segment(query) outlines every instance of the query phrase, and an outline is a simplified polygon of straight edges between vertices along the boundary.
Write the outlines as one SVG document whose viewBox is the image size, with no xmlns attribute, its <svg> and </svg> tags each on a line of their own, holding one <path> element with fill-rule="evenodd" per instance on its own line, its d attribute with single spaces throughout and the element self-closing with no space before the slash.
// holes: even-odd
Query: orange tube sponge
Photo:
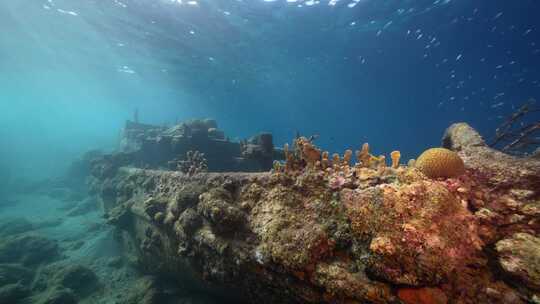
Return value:
<svg viewBox="0 0 540 304">
<path fill-rule="evenodd" d="M 371 156 L 369 153 L 369 145 L 368 143 L 364 143 L 358 157 L 363 167 L 369 167 L 371 162 Z"/>
<path fill-rule="evenodd" d="M 312 166 L 318 161 L 321 159 L 321 151 L 310 144 L 304 144 L 302 148 L 302 152 L 304 160 L 306 161 L 308 165 Z"/>
<path fill-rule="evenodd" d="M 401 155 L 399 151 L 393 151 L 392 153 L 391 151 L 392 168 L 396 169 L 397 168 L 399 167 L 399 162 Z"/>
<path fill-rule="evenodd" d="M 340 161 L 340 157 L 339 154 L 335 153 L 332 156 L 333 165 L 335 166 L 339 165 Z"/>
<path fill-rule="evenodd" d="M 380 155 L 377 159 L 378 163 L 378 170 L 379 174 L 385 173 L 384 172 L 386 168 L 386 157 L 384 155 Z"/>
<path fill-rule="evenodd" d="M 321 164 L 323 169 L 325 169 L 329 167 L 330 165 L 329 157 L 329 153 L 328 151 L 324 151 L 322 154 Z"/>
<path fill-rule="evenodd" d="M 417 159 L 414 165 L 427 176 L 431 178 L 437 178 L 441 177 L 446 178 L 457 177 L 465 172 L 465 168 L 463 160 L 459 156 L 458 154 L 450 150 L 443 148 L 432 148 L 423 152 Z"/>
<path fill-rule="evenodd" d="M 345 151 L 343 158 L 343 162 L 346 166 L 347 165 L 349 164 L 353 153 L 352 150 L 349 149 Z"/>
</svg>

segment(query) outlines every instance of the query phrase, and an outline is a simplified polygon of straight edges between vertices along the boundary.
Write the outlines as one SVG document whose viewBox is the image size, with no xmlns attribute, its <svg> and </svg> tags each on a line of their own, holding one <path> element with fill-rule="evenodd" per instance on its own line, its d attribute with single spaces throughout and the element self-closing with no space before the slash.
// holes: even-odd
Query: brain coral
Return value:
<svg viewBox="0 0 540 304">
<path fill-rule="evenodd" d="M 443 148 L 432 148 L 423 152 L 418 158 L 415 163 L 415 166 L 427 176 L 431 178 L 446 177 L 444 178 L 456 177 L 464 173 L 465 170 L 463 161 L 458 154 L 450 150 Z"/>
</svg>

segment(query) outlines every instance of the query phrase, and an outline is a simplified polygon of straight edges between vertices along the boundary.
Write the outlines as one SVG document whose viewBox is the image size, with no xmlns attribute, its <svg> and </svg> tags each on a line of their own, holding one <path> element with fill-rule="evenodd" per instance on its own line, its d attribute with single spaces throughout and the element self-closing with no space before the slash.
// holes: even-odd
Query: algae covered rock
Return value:
<svg viewBox="0 0 540 304">
<path fill-rule="evenodd" d="M 84 266 L 80 265 L 70 265 L 66 267 L 61 269 L 54 274 L 53 280 L 53 284 L 67 288 L 71 290 L 78 295 L 83 296 L 92 292 L 97 288 L 98 284 L 98 279 L 95 273 L 90 269 Z"/>
<path fill-rule="evenodd" d="M 236 206 L 230 203 L 232 200 L 231 194 L 226 190 L 222 188 L 216 188 L 200 195 L 200 202 L 198 208 L 198 212 L 214 224 L 220 231 L 241 230 L 242 227 L 246 220 L 245 214 Z"/>
<path fill-rule="evenodd" d="M 159 287 L 155 277 L 149 276 L 144 276 L 137 281 L 134 289 L 133 287 L 133 292 L 129 294 L 127 298 L 121 303 L 126 304 L 155 304 L 160 303 L 160 298 L 163 298 L 159 289 Z"/>
<path fill-rule="evenodd" d="M 80 202 L 66 214 L 69 216 L 79 216 L 84 215 L 98 209 L 98 203 L 95 197 L 89 197 Z"/>
<path fill-rule="evenodd" d="M 19 236 L 13 237 L 0 242 L 0 263 L 21 263 L 25 265 L 33 265 L 48 261 L 51 261 L 59 257 L 59 248 L 57 243 L 44 237 L 33 235 L 23 235 Z"/>
<path fill-rule="evenodd" d="M 447 297 L 441 289 L 435 288 L 402 288 L 398 291 L 398 295 L 401 301 L 406 304 L 446 304 L 448 301 Z"/>
<path fill-rule="evenodd" d="M 11 304 L 22 303 L 21 300 L 29 296 L 30 292 L 28 288 L 18 282 L 17 284 L 9 284 L 0 286 L 0 303 L 9 303 Z"/>
<path fill-rule="evenodd" d="M 27 285 L 31 282 L 33 275 L 32 271 L 30 269 L 23 266 L 19 264 L 0 264 L 0 286 L 11 284 L 14 284 L 19 282 L 23 284 Z"/>
<path fill-rule="evenodd" d="M 85 266 L 71 263 L 67 261 L 61 261 L 44 266 L 37 272 L 32 284 L 32 290 L 34 293 L 35 303 L 44 304 L 62 304 L 77 303 L 81 300 L 85 300 L 100 290 L 99 280 L 96 274 L 89 268 Z"/>
<path fill-rule="evenodd" d="M 343 190 L 341 196 L 351 223 L 351 229 L 354 236 L 369 242 L 370 257 L 367 261 L 368 270 L 374 275 L 396 284 L 403 284 L 418 286 L 443 282 L 462 266 L 470 263 L 474 263 L 482 244 L 477 234 L 477 228 L 471 213 L 461 205 L 460 201 L 441 184 L 430 181 L 423 181 L 400 187 L 385 185 L 365 190 Z"/>
<path fill-rule="evenodd" d="M 35 229 L 34 224 L 24 218 L 10 218 L 8 219 L 2 219 L 2 223 L 0 223 L 0 236 L 4 236 L 6 237 L 30 231 Z"/>
<path fill-rule="evenodd" d="M 499 262 L 503 270 L 512 276 L 518 278 L 531 288 L 536 290 L 540 290 L 540 238 L 539 238 L 527 233 L 516 233 L 510 238 L 499 241 L 496 245 L 496 249 L 499 255 Z"/>
<path fill-rule="evenodd" d="M 53 289 L 42 295 L 39 295 L 37 302 L 39 304 L 77 304 L 78 302 L 76 295 L 74 294 L 72 290 L 63 288 Z"/>
</svg>

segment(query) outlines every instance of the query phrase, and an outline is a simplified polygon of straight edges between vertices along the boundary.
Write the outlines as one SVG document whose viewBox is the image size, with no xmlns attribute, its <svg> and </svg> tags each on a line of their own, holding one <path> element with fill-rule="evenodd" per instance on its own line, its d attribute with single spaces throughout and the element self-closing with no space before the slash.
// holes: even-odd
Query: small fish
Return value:
<svg viewBox="0 0 540 304">
<path fill-rule="evenodd" d="M 78 16 L 78 13 L 72 11 L 68 11 L 60 9 L 57 9 L 57 10 L 59 13 L 66 14 L 74 16 Z"/>
<path fill-rule="evenodd" d="M 462 58 L 462 54 L 460 54 L 456 57 L 456 61 L 458 61 Z"/>
<path fill-rule="evenodd" d="M 500 12 L 496 15 L 495 16 L 493 19 L 495 20 L 499 18 L 503 15 L 503 12 Z"/>
</svg>

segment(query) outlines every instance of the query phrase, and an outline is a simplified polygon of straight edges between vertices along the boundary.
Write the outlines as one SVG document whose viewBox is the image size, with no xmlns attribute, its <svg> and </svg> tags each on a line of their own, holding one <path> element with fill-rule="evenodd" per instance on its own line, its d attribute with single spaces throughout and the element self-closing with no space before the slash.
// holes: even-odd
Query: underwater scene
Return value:
<svg viewBox="0 0 540 304">
<path fill-rule="evenodd" d="M 466 304 L 473 303 L 540 304 L 540 101 L 540 1 L 533 0 L 1 0 L 0 5 L 0 304 L 214 304 L 221 303 Z"/>
</svg>

